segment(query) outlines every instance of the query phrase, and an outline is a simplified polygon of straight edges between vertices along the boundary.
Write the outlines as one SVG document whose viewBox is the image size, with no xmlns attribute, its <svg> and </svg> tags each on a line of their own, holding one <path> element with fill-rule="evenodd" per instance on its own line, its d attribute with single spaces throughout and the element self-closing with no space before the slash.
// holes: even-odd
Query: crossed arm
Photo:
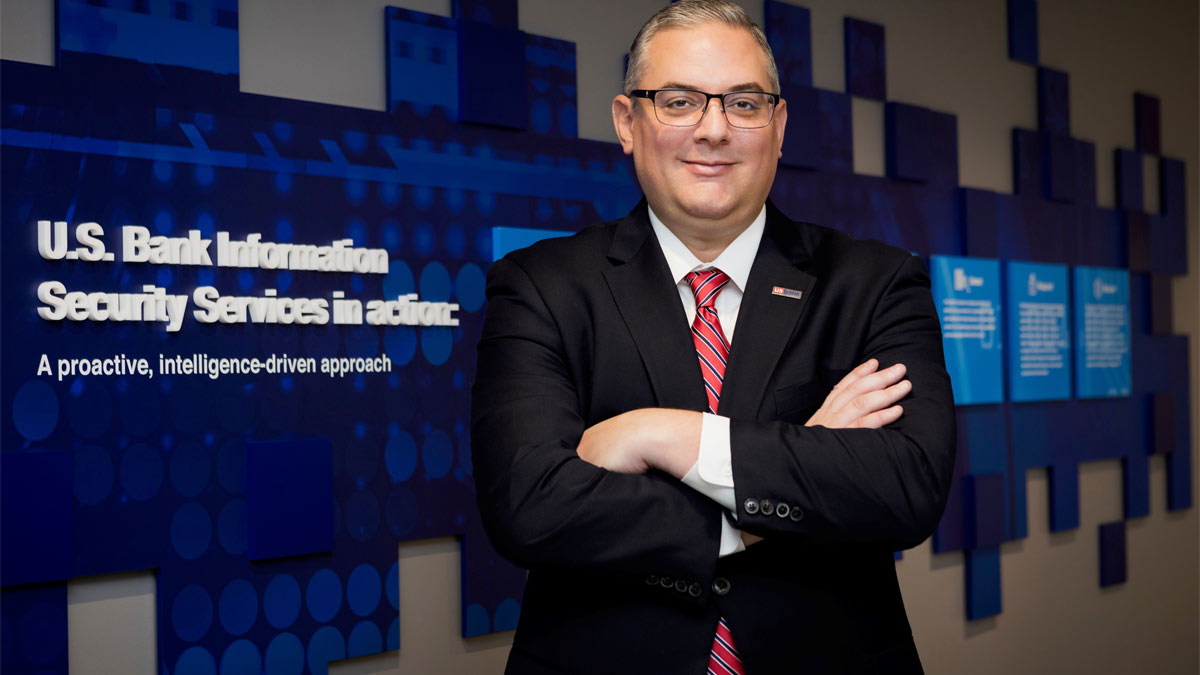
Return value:
<svg viewBox="0 0 1200 675">
<path fill-rule="evenodd" d="M 656 408 L 645 408 L 627 412 L 589 427 L 584 433 L 577 449 L 580 458 L 599 467 L 620 473 L 641 474 L 656 469 L 681 480 L 697 460 L 701 437 L 702 412 Z M 877 359 L 869 359 L 846 375 L 829 393 L 821 406 L 806 423 L 806 427 L 821 426 L 831 429 L 857 428 L 878 429 L 898 420 L 904 412 L 898 402 L 912 390 L 911 382 L 904 378 L 905 366 L 898 363 L 879 372 Z M 761 540 L 758 536 L 742 531 L 743 543 L 750 545 Z"/>
</svg>

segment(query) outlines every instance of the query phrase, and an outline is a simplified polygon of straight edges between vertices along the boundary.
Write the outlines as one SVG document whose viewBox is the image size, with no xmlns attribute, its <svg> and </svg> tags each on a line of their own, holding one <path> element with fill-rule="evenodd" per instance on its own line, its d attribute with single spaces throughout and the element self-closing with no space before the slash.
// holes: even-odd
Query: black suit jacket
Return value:
<svg viewBox="0 0 1200 675">
<path fill-rule="evenodd" d="M 702 378 L 684 311 L 642 202 L 628 217 L 512 253 L 491 266 L 472 408 L 472 437 L 478 505 L 490 539 L 502 555 L 530 572 L 508 669 L 509 673 L 704 673 L 718 615 L 726 616 L 748 673 L 921 672 L 895 575 L 893 551 L 917 545 L 932 532 L 945 506 L 954 458 L 954 409 L 928 277 L 920 258 L 877 242 L 860 242 L 828 228 L 791 221 L 768 203 L 767 225 L 743 297 L 718 411 L 729 418 L 736 497 L 736 526 L 766 538 L 741 553 L 718 559 L 721 507 L 667 474 L 620 475 L 579 460 L 574 449 L 587 426 L 643 406 L 706 410 Z M 903 361 L 913 386 L 899 421 L 882 430 L 808 428 L 803 425 L 846 372 L 872 356 L 886 366 Z M 802 292 L 800 299 L 771 293 L 774 286 Z"/>
</svg>

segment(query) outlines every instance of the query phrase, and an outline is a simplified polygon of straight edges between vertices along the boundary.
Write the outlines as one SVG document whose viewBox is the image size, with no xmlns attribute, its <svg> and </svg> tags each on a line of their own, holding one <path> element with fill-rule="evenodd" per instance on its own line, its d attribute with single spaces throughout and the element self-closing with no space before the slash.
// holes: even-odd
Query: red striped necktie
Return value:
<svg viewBox="0 0 1200 675">
<path fill-rule="evenodd" d="M 721 327 L 719 318 L 714 306 L 717 296 L 731 279 L 717 268 L 689 273 L 685 278 L 696 297 L 696 311 L 691 330 L 704 381 L 708 404 L 708 412 L 716 414 L 729 352 L 729 344 Z M 711 649 L 707 674 L 712 675 L 744 675 L 744 669 L 725 619 L 721 616 Z"/>
</svg>

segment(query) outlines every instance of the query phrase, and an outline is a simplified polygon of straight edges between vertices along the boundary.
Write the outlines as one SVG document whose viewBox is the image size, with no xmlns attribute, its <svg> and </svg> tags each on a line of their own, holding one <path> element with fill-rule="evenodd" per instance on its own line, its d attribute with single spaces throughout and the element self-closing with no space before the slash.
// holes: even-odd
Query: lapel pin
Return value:
<svg viewBox="0 0 1200 675">
<path fill-rule="evenodd" d="M 802 296 L 802 291 L 775 286 L 771 289 L 773 295 L 781 296 L 793 299 L 800 299 Z"/>
</svg>

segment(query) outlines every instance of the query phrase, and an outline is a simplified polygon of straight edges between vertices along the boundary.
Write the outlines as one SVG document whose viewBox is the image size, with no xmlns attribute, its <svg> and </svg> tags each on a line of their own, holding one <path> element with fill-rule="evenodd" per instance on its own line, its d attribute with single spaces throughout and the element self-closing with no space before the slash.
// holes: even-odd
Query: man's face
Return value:
<svg viewBox="0 0 1200 675">
<path fill-rule="evenodd" d="M 652 100 L 619 96 L 613 102 L 614 123 L 625 153 L 633 156 L 639 181 L 653 210 L 668 223 L 687 223 L 711 226 L 747 225 L 758 213 L 773 183 L 786 124 L 786 106 L 782 100 L 776 107 L 774 118 L 766 128 L 740 129 L 728 125 L 718 99 L 712 99 L 700 123 L 689 128 L 664 125 L 656 119 Z M 683 88 L 715 93 L 743 90 L 771 91 L 765 54 L 749 31 L 716 22 L 707 22 L 694 27 L 670 29 L 657 33 L 647 45 L 645 74 L 636 87 L 642 89 Z"/>
</svg>

